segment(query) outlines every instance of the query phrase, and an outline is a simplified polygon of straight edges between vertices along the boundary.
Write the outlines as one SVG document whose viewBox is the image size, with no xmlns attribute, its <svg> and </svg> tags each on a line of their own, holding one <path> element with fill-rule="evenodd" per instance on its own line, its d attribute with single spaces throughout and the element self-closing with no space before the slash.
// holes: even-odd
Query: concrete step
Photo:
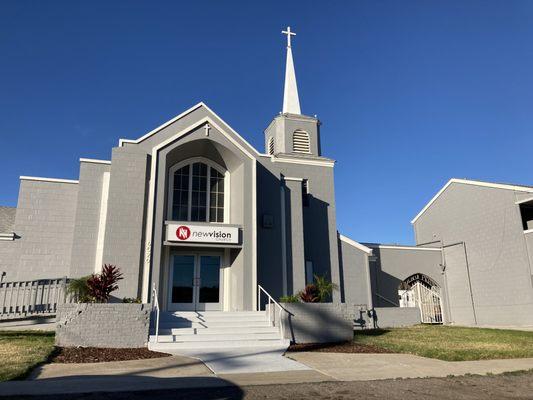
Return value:
<svg viewBox="0 0 533 400">
<path fill-rule="evenodd" d="M 201 335 L 234 334 L 242 334 L 265 333 L 275 333 L 279 332 L 279 328 L 270 326 L 234 327 L 223 326 L 217 327 L 211 327 L 207 328 L 203 327 L 195 328 L 174 328 L 176 327 L 159 329 L 159 335 L 183 335 L 192 334 Z"/>
<path fill-rule="evenodd" d="M 242 320 L 240 321 L 182 321 L 178 322 L 166 321 L 160 321 L 159 326 L 160 329 L 165 328 L 169 329 L 176 328 L 218 328 L 222 327 L 235 328 L 267 327 L 271 326 L 271 324 L 268 320 L 252 321 Z"/>
<path fill-rule="evenodd" d="M 263 316 L 267 315 L 265 311 L 235 311 L 231 312 L 215 311 L 176 311 L 174 312 L 161 312 L 161 315 L 170 315 L 186 317 L 202 316 L 205 317 L 221 317 L 236 316 L 241 317 L 262 315 Z"/>
<path fill-rule="evenodd" d="M 264 340 L 218 341 L 178 342 L 160 342 L 156 343 L 152 341 L 148 343 L 148 349 L 155 351 L 172 351 L 198 349 L 219 349 L 256 347 L 276 347 L 283 346 L 288 347 L 291 341 L 284 339 L 273 339 L 271 340 Z"/>
<path fill-rule="evenodd" d="M 271 333 L 263 333 L 241 334 L 222 334 L 200 335 L 193 334 L 183 335 L 159 335 L 158 340 L 160 342 L 176 342 L 174 343 L 183 342 L 225 342 L 232 341 L 241 342 L 252 340 L 276 340 L 280 338 L 279 332 L 273 332 Z M 155 342 L 155 336 L 151 335 L 150 340 Z"/>
<path fill-rule="evenodd" d="M 213 322 L 220 321 L 226 322 L 233 321 L 264 321 L 268 319 L 265 315 L 253 315 L 243 316 L 233 315 L 223 316 L 217 315 L 213 316 L 209 315 L 203 316 L 197 316 L 189 315 L 191 316 L 173 315 L 160 315 L 160 321 L 169 322 L 178 322 L 189 321 L 196 322 L 215 321 Z"/>
</svg>

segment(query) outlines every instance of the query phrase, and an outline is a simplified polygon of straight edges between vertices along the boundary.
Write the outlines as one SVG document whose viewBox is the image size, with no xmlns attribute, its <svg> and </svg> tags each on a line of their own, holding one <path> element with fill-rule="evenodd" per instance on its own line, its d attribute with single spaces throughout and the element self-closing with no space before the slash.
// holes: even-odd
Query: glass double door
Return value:
<svg viewBox="0 0 533 400">
<path fill-rule="evenodd" d="M 171 254 L 170 267 L 169 310 L 181 310 L 196 311 L 217 310 L 221 310 L 221 289 L 220 285 L 221 279 L 221 256 L 213 254 Z"/>
</svg>

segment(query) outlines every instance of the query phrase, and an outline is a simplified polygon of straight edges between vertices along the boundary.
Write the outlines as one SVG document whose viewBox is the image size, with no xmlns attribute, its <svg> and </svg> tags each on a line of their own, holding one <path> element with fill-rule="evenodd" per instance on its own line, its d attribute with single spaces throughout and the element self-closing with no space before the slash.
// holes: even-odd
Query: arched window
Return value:
<svg viewBox="0 0 533 400">
<path fill-rule="evenodd" d="M 274 144 L 275 146 L 274 138 L 275 137 L 270 137 L 268 141 L 268 154 L 270 155 L 274 155 L 274 149 L 275 151 Z"/>
<path fill-rule="evenodd" d="M 169 213 L 171 220 L 181 221 L 224 222 L 225 194 L 225 174 L 221 168 L 213 164 L 197 160 L 191 160 L 184 163 L 181 163 L 170 169 Z"/>
<path fill-rule="evenodd" d="M 293 152 L 298 153 L 310 153 L 310 139 L 308 133 L 304 131 L 300 130 L 296 130 L 293 134 Z"/>
</svg>

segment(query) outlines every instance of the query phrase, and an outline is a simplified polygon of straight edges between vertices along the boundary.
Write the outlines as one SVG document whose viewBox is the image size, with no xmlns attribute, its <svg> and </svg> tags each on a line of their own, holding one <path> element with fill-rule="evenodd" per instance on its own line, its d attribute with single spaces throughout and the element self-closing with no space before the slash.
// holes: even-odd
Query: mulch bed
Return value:
<svg viewBox="0 0 533 400">
<path fill-rule="evenodd" d="M 151 351 L 146 348 L 106 348 L 84 347 L 58 347 L 54 353 L 50 361 L 54 363 L 92 363 L 116 361 L 122 361 L 146 359 L 167 357 L 172 355 L 169 354 Z"/>
<path fill-rule="evenodd" d="M 287 352 L 320 352 L 343 353 L 393 353 L 393 352 L 376 346 L 359 344 L 349 341 L 350 342 L 330 343 L 300 344 L 291 344 Z"/>
</svg>

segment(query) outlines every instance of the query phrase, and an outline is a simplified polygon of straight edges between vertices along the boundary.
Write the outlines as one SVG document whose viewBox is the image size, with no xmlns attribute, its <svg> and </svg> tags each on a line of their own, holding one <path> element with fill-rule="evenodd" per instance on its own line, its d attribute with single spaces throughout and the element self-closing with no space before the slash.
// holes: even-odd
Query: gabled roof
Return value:
<svg viewBox="0 0 533 400">
<path fill-rule="evenodd" d="M 139 138 L 135 140 L 127 139 L 119 139 L 119 147 L 122 147 L 124 143 L 131 143 L 136 144 L 140 143 L 173 123 L 198 109 L 203 107 L 219 120 L 230 130 L 232 134 L 239 138 L 247 147 L 249 147 L 256 157 L 259 156 L 266 156 L 259 152 L 245 139 L 239 134 L 227 123 L 217 114 L 204 103 L 200 102 L 192 107 L 166 122 Z"/>
<path fill-rule="evenodd" d="M 338 232 L 339 239 L 352 246 L 368 254 L 372 254 L 372 249 L 343 235 L 339 233 Z"/>
<path fill-rule="evenodd" d="M 453 183 L 457 183 L 477 186 L 516 191 L 533 193 L 533 186 L 511 184 L 501 183 L 494 183 L 482 181 L 462 179 L 452 178 L 446 184 L 426 205 L 411 221 L 412 224 L 416 222 L 419 217 L 428 209 L 447 188 Z"/>
</svg>

